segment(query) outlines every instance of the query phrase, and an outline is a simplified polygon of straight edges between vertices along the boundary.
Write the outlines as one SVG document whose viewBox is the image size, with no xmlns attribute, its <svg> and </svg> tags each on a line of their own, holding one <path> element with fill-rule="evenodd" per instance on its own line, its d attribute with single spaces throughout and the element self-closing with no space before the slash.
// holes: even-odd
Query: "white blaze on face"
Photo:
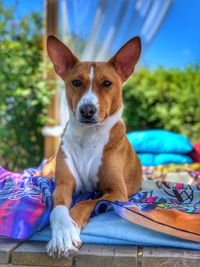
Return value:
<svg viewBox="0 0 200 267">
<path fill-rule="evenodd" d="M 79 107 L 84 104 L 86 105 L 89 104 L 94 105 L 98 110 L 98 98 L 94 92 L 92 91 L 92 87 L 94 76 L 95 75 L 94 72 L 94 67 L 92 64 L 90 71 L 90 76 L 89 74 L 90 80 L 90 85 L 88 91 L 84 94 L 80 100 L 80 101 L 77 108 L 79 111 Z"/>
<path fill-rule="evenodd" d="M 91 83 L 90 82 L 90 86 L 89 91 L 93 90 L 92 89 L 92 84 L 94 77 L 94 67 L 92 64 L 90 71 L 90 75 L 89 75 Z"/>
</svg>

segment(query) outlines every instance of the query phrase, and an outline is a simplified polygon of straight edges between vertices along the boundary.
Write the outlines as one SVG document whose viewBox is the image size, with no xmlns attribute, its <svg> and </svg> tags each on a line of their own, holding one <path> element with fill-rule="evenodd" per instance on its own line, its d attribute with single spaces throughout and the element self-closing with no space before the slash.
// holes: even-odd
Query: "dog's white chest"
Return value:
<svg viewBox="0 0 200 267">
<path fill-rule="evenodd" d="M 62 149 L 65 155 L 65 160 L 71 172 L 76 180 L 76 192 L 93 191 L 96 189 L 96 186 L 99 179 L 98 174 L 99 168 L 101 165 L 103 155 L 104 147 L 107 143 L 109 139 L 109 130 L 101 129 L 95 127 L 87 128 L 78 126 L 80 127 L 74 129 L 69 124 L 62 138 Z"/>
</svg>

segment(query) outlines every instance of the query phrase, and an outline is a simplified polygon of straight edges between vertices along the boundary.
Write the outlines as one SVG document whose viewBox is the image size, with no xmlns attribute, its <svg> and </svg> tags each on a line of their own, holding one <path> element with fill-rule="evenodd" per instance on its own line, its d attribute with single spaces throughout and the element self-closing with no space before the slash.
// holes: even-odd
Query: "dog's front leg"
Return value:
<svg viewBox="0 0 200 267">
<path fill-rule="evenodd" d="M 104 161 L 99 170 L 99 190 L 104 194 L 100 199 L 82 201 L 76 205 L 71 209 L 70 213 L 73 219 L 77 224 L 79 228 L 83 228 L 86 224 L 91 216 L 92 213 L 97 203 L 102 200 L 115 201 L 115 200 L 126 201 L 128 200 L 128 194 L 127 189 L 123 175 L 123 169 L 119 162 L 119 158 L 113 152 L 113 155 L 109 154 L 109 158 L 107 157 Z"/>
<path fill-rule="evenodd" d="M 56 186 L 55 190 L 53 194 L 54 207 L 51 214 L 50 219 L 51 226 L 52 232 L 52 238 L 49 242 L 47 246 L 47 251 L 50 256 L 58 257 L 59 258 L 63 256 L 66 257 L 72 254 L 76 254 L 81 243 L 80 236 L 80 231 L 79 229 L 72 219 L 69 213 L 70 206 L 72 201 L 72 197 L 75 187 L 75 180 L 68 167 L 65 162 L 63 153 L 61 149 L 60 149 L 57 155 L 56 164 L 60 167 L 56 169 Z"/>
</svg>

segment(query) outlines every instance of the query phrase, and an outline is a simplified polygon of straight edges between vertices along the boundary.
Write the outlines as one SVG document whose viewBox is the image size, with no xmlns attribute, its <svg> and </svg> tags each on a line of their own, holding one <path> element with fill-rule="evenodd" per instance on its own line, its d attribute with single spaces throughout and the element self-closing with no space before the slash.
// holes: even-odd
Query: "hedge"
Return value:
<svg viewBox="0 0 200 267">
<path fill-rule="evenodd" d="M 40 131 L 47 120 L 47 109 L 52 93 L 48 90 L 48 86 L 43 77 L 44 69 L 42 65 L 42 17 L 37 13 L 33 13 L 17 22 L 13 16 L 14 12 L 13 8 L 5 8 L 0 1 L 0 14 L 1 18 L 0 25 L 0 49 L 1 53 L 0 68 L 0 164 L 12 170 L 17 170 L 32 166 L 39 164 L 43 157 L 43 138 Z"/>
<path fill-rule="evenodd" d="M 182 133 L 190 137 L 194 141 L 200 141 L 200 64 L 195 64 L 197 65 L 187 66 L 183 70 L 177 69 L 169 69 L 167 70 L 161 67 L 154 70 L 142 69 L 138 70 L 128 81 L 124 86 L 123 92 L 124 100 L 124 117 L 128 131 L 131 131 L 141 129 L 164 129 Z"/>
</svg>

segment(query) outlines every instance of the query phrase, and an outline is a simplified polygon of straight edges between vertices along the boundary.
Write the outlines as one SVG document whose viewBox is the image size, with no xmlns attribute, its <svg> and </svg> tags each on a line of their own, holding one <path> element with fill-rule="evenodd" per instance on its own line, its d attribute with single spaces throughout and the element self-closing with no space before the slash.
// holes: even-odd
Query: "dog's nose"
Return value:
<svg viewBox="0 0 200 267">
<path fill-rule="evenodd" d="M 95 115 L 97 110 L 95 106 L 91 104 L 85 104 L 80 107 L 80 112 L 83 118 L 84 117 L 86 119 L 90 119 Z"/>
</svg>

